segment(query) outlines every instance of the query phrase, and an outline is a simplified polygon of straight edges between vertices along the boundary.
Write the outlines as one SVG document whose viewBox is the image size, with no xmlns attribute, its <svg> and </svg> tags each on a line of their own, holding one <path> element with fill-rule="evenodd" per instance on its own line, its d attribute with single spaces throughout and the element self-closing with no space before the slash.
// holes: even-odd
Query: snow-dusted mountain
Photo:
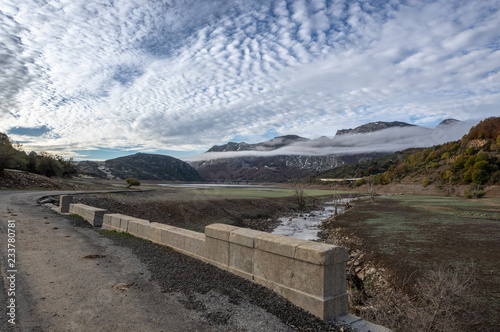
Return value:
<svg viewBox="0 0 500 332">
<path fill-rule="evenodd" d="M 264 142 L 253 144 L 242 142 L 231 142 L 210 148 L 207 152 L 191 159 L 190 164 L 205 178 L 211 180 L 231 179 L 235 180 L 282 181 L 295 177 L 300 177 L 341 166 L 375 158 L 390 153 L 412 147 L 426 147 L 458 139 L 468 132 L 472 124 L 452 119 L 448 119 L 443 121 L 434 129 L 396 121 L 390 122 L 378 122 L 368 123 L 352 129 L 339 130 L 332 139 L 324 136 L 316 139 L 310 139 L 294 135 L 281 136 Z"/>
</svg>

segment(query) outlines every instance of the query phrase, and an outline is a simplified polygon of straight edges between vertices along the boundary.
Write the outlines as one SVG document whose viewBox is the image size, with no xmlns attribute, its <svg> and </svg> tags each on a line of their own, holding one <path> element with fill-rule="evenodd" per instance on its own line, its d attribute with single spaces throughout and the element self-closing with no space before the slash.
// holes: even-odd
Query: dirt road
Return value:
<svg viewBox="0 0 500 332">
<path fill-rule="evenodd" d="M 46 208 L 36 204 L 36 199 L 42 195 L 53 194 L 48 192 L 16 192 L 0 191 L 0 252 L 2 257 L 0 269 L 0 298 L 2 305 L 0 309 L 0 331 L 222 331 L 260 330 L 265 331 L 285 331 L 290 329 L 275 317 L 258 307 L 245 304 L 244 315 L 237 324 L 229 322 L 223 326 L 214 326 L 207 323 L 206 317 L 196 310 L 190 310 L 181 304 L 176 294 L 163 292 L 156 282 L 152 281 L 151 273 L 130 249 L 113 244 L 109 239 L 90 228 L 82 228 L 73 226 L 67 217 L 56 214 Z M 9 253 L 15 256 L 15 263 L 7 260 Z M 7 307 L 14 300 L 15 306 Z M 13 317 L 15 324 L 8 321 Z"/>
</svg>

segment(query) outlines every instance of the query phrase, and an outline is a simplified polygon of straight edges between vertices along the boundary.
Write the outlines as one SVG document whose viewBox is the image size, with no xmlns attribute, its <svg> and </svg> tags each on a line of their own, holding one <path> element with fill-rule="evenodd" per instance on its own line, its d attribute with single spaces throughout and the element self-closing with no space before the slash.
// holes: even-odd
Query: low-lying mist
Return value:
<svg viewBox="0 0 500 332">
<path fill-rule="evenodd" d="M 458 122 L 451 125 L 445 126 L 439 126 L 433 129 L 418 126 L 406 127 L 394 127 L 369 133 L 338 135 L 332 138 L 322 137 L 316 139 L 293 142 L 285 146 L 281 144 L 272 144 L 281 140 L 272 140 L 263 145 L 243 151 L 209 152 L 186 158 L 189 162 L 208 160 L 232 158 L 252 156 L 259 157 L 266 157 L 280 155 L 306 155 L 306 156 L 355 154 L 377 152 L 391 152 L 400 151 L 409 148 L 429 147 L 435 145 L 457 140 L 463 137 L 476 122 Z M 281 147 L 276 148 L 276 145 Z"/>
</svg>

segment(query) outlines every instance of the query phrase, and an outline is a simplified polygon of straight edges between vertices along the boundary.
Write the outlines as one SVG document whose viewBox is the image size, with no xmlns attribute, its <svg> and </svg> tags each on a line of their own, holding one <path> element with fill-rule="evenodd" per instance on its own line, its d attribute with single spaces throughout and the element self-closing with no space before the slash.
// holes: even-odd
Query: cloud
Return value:
<svg viewBox="0 0 500 332">
<path fill-rule="evenodd" d="M 36 148 L 47 150 L 61 149 L 68 155 L 79 149 L 130 147 L 149 149 L 202 150 L 238 137 L 253 141 L 259 140 L 271 130 L 280 134 L 296 134 L 311 138 L 323 135 L 332 136 L 337 130 L 373 121 L 403 121 L 432 126 L 443 119 L 453 117 L 461 120 L 498 114 L 500 99 L 499 69 L 500 65 L 500 15 L 498 2 L 492 1 L 415 1 L 409 2 L 319 1 L 163 1 L 137 2 L 130 0 L 91 2 L 80 0 L 53 3 L 5 0 L 0 11 L 0 117 L 0 131 L 7 131 L 15 127 L 50 128 L 36 143 Z"/>
<path fill-rule="evenodd" d="M 405 127 L 394 127 L 369 133 L 338 135 L 332 138 L 322 137 L 316 139 L 297 142 L 281 147 L 273 149 L 270 145 L 265 147 L 259 146 L 252 150 L 242 151 L 214 152 L 209 152 L 189 157 L 185 159 L 191 162 L 197 161 L 244 157 L 250 156 L 259 157 L 266 157 L 282 155 L 296 155 L 309 156 L 332 155 L 340 155 L 377 152 L 393 152 L 415 147 L 427 147 L 460 139 L 464 135 L 465 135 L 476 122 L 466 121 L 443 127 L 439 126 L 434 129 L 419 126 Z M 281 140 L 278 138 L 272 142 L 279 145 Z"/>
</svg>

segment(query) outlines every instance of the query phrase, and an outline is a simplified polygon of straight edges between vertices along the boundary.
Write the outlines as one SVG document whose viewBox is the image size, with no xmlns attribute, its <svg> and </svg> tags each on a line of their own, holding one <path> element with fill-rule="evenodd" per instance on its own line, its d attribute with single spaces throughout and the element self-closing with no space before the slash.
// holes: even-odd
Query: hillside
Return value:
<svg viewBox="0 0 500 332">
<path fill-rule="evenodd" d="M 317 156 L 299 155 L 281 155 L 265 157 L 247 156 L 232 158 L 216 159 L 191 163 L 205 179 L 213 180 L 216 179 L 222 179 L 264 182 L 285 182 L 292 178 L 300 178 L 310 176 L 320 171 L 364 160 L 371 159 L 385 154 L 383 153 L 368 153 L 364 154 L 352 154 L 340 156 L 332 155 Z"/>
<path fill-rule="evenodd" d="M 57 155 L 53 155 L 46 152 L 42 152 L 38 154 L 32 150 L 29 154 L 22 150 L 22 144 L 13 144 L 5 133 L 0 133 L 0 176 L 5 176 L 2 171 L 7 168 L 43 175 L 49 177 L 55 176 L 58 177 L 69 177 L 76 174 L 72 159 L 67 160 Z"/>
<path fill-rule="evenodd" d="M 493 117 L 484 120 L 477 125 L 470 129 L 469 133 L 460 140 L 430 147 L 417 149 L 411 148 L 369 161 L 345 166 L 318 174 L 315 178 L 353 178 L 366 177 L 358 181 L 356 185 L 364 184 L 370 175 L 374 184 L 387 184 L 392 182 L 401 183 L 421 183 L 425 186 L 432 184 L 438 185 L 455 184 L 473 184 L 480 185 L 500 183 L 500 117 Z"/>
<path fill-rule="evenodd" d="M 100 162 L 86 161 L 78 162 L 77 166 L 80 171 L 100 177 L 115 178 L 125 179 L 130 177 L 142 180 L 190 181 L 202 181 L 204 180 L 196 170 L 188 164 L 176 158 L 170 156 L 155 154 L 137 153 L 137 154 L 121 157 Z"/>
</svg>

